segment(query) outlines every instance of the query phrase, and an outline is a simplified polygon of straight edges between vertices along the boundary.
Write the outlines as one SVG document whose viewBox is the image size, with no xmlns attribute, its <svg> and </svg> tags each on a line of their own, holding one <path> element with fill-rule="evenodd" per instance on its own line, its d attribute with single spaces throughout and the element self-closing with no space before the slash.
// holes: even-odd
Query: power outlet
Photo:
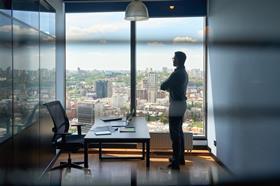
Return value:
<svg viewBox="0 0 280 186">
<path fill-rule="evenodd" d="M 214 140 L 214 146 L 218 145 L 217 144 L 216 140 Z"/>
</svg>

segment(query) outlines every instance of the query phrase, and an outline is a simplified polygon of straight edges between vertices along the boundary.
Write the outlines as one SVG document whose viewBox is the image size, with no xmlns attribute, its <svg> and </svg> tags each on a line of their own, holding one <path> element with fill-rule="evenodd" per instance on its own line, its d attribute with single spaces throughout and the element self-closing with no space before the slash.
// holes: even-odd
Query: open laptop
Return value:
<svg viewBox="0 0 280 186">
<path fill-rule="evenodd" d="M 117 120 L 113 121 L 105 122 L 106 125 L 114 127 L 124 127 L 128 125 L 128 122 L 125 120 Z"/>
<path fill-rule="evenodd" d="M 118 127 L 126 127 L 132 119 L 133 115 L 132 117 L 132 114 L 129 114 L 125 117 L 127 118 L 117 117 L 104 117 L 100 119 L 105 123 L 103 124 L 106 124 L 107 126 Z"/>
<path fill-rule="evenodd" d="M 101 117 L 100 119 L 104 122 L 118 121 L 122 120 L 124 118 L 120 117 Z"/>
</svg>

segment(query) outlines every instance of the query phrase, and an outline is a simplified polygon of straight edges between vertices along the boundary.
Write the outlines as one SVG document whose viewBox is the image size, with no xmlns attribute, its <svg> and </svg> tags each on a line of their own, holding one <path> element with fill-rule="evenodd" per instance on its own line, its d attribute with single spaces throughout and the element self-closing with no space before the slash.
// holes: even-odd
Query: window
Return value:
<svg viewBox="0 0 280 186">
<path fill-rule="evenodd" d="M 81 130 L 85 132 L 89 129 L 95 117 L 106 116 L 124 116 L 129 112 L 130 106 L 130 23 L 123 18 L 123 12 L 93 13 L 71 14 L 66 14 L 66 35 L 67 39 L 66 52 L 66 104 L 67 114 L 71 122 L 81 122 L 89 124 Z"/>
<path fill-rule="evenodd" d="M 104 12 L 102 13 L 93 13 L 67 14 L 66 19 L 67 48 L 66 67 L 66 100 L 67 114 L 72 122 L 85 122 L 89 123 L 93 122 L 94 117 L 105 116 L 124 116 L 129 112 L 130 102 L 130 22 L 124 20 L 123 16 L 123 12 Z M 185 121 L 183 125 L 184 132 L 191 132 L 198 136 L 205 136 L 205 128 L 204 97 L 205 92 L 204 57 L 204 37 L 203 33 L 204 25 L 204 17 L 189 17 L 185 18 L 152 18 L 146 21 L 136 23 L 136 103 L 136 114 L 147 118 L 149 127 L 151 132 L 168 132 L 168 113 L 169 97 L 168 92 L 159 90 L 160 85 L 170 74 L 174 69 L 172 65 L 172 59 L 175 51 L 183 51 L 187 54 L 186 69 L 189 75 L 189 81 L 188 88 L 186 92 L 187 99 L 187 110 L 185 114 Z"/>
<path fill-rule="evenodd" d="M 171 74 L 174 69 L 172 59 L 175 51 L 182 51 L 186 53 L 187 59 L 185 64 L 189 77 L 188 89 L 186 93 L 187 99 L 187 109 L 185 115 L 185 121 L 183 125 L 184 132 L 192 132 L 196 135 L 205 135 L 204 112 L 204 85 L 205 81 L 204 72 L 204 45 L 203 41 L 204 17 L 190 17 L 188 18 L 155 18 L 149 19 L 149 21 L 137 22 L 137 49 L 136 53 L 137 58 L 137 62 L 136 66 L 137 70 L 137 86 L 136 90 L 137 106 L 137 116 L 146 116 L 150 132 L 168 132 L 168 115 L 169 97 L 168 92 L 162 91 L 159 88 L 161 83 Z"/>
</svg>

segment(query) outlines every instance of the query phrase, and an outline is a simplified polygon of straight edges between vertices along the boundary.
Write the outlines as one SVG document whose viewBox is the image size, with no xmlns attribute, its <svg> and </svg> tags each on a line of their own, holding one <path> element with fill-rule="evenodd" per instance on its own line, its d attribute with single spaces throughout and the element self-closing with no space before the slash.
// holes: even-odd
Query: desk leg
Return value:
<svg viewBox="0 0 280 186">
<path fill-rule="evenodd" d="M 145 158 L 145 142 L 142 142 L 142 160 L 146 159 Z"/>
<path fill-rule="evenodd" d="M 103 159 L 102 158 L 102 144 L 103 143 L 99 142 L 99 160 Z"/>
<path fill-rule="evenodd" d="M 150 166 L 150 140 L 146 141 L 146 167 L 149 168 Z"/>
<path fill-rule="evenodd" d="M 84 167 L 87 168 L 88 168 L 88 144 L 86 140 L 84 142 Z"/>
</svg>

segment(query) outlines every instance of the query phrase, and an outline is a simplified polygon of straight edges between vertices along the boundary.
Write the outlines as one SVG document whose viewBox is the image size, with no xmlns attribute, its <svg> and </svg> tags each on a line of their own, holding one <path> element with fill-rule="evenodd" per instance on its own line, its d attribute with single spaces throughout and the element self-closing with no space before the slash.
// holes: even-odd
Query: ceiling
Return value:
<svg viewBox="0 0 280 186">
<path fill-rule="evenodd" d="M 202 16 L 206 16 L 207 8 L 207 0 L 143 0 L 148 9 L 149 13 L 149 17 L 185 17 Z M 131 0 L 64 0 L 65 4 L 65 13 L 75 13 L 96 12 L 108 12 L 125 11 L 128 4 Z M 175 9 L 170 10 L 170 5 L 175 6 Z"/>
</svg>

